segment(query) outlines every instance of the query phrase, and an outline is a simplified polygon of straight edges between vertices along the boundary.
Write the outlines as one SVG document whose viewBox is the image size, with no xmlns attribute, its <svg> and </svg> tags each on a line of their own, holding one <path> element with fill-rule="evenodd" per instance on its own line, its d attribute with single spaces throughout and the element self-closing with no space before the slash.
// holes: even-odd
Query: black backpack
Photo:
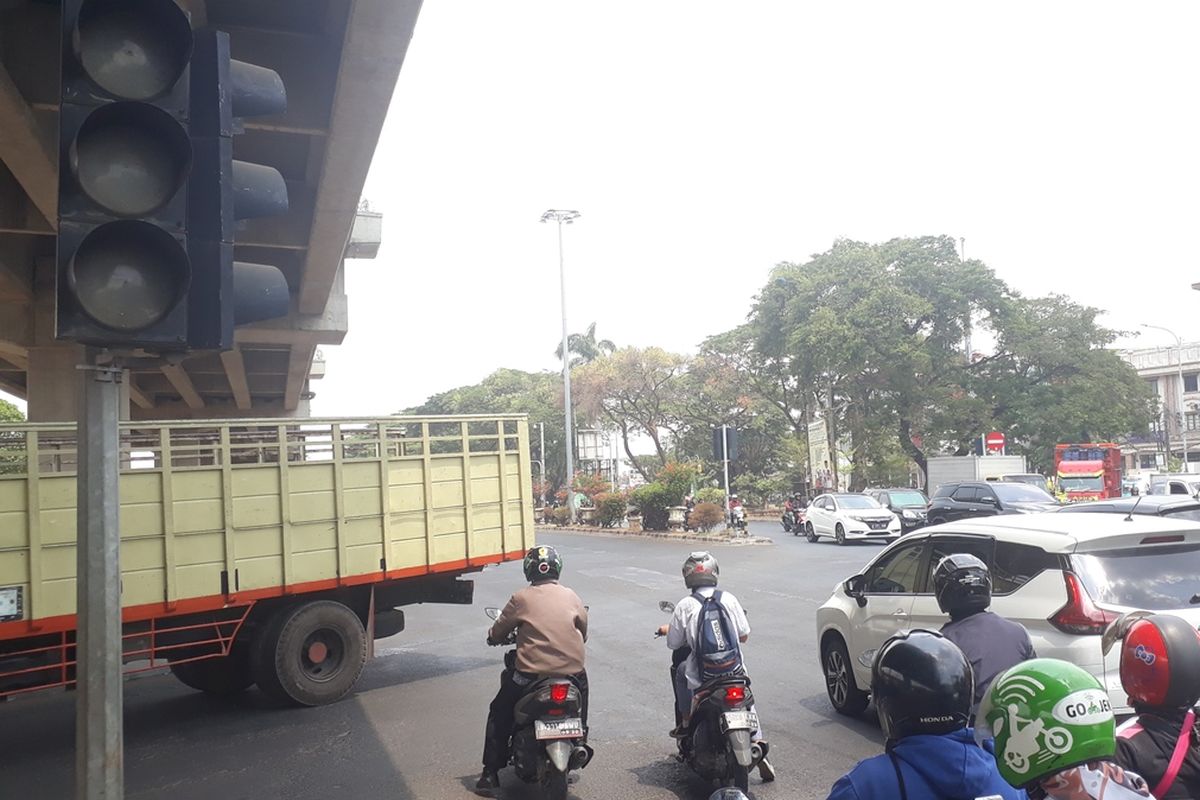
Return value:
<svg viewBox="0 0 1200 800">
<path fill-rule="evenodd" d="M 722 592 L 716 589 L 710 597 L 705 597 L 697 591 L 692 595 L 701 605 L 698 620 L 695 651 L 701 683 L 743 673 L 743 668 L 737 631 L 721 601 Z"/>
</svg>

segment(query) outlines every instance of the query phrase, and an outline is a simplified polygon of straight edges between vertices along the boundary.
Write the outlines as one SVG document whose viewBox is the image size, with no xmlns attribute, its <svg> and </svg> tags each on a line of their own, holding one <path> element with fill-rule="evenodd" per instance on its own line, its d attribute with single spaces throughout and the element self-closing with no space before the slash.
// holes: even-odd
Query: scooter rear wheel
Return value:
<svg viewBox="0 0 1200 800">
<path fill-rule="evenodd" d="M 749 772 L 748 768 L 733 761 L 730 765 L 731 774 L 724 781 L 724 786 L 734 787 L 744 792 L 748 792 L 748 778 Z"/>
<path fill-rule="evenodd" d="M 555 769 L 547 769 L 540 780 L 542 796 L 546 800 L 563 800 L 567 797 L 568 783 L 568 777 L 566 773 L 559 772 Z"/>
</svg>

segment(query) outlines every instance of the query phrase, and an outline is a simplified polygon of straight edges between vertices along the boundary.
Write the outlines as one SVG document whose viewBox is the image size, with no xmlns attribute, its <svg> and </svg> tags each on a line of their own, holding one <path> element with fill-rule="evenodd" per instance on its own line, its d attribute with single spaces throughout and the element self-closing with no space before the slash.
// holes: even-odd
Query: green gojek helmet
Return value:
<svg viewBox="0 0 1200 800">
<path fill-rule="evenodd" d="M 1002 777 L 1014 788 L 1028 787 L 1045 777 L 1087 762 L 1111 758 L 1115 752 L 1115 719 L 1108 696 L 1097 679 L 1081 668 L 1062 660 L 1042 658 L 1023 662 L 998 675 L 991 684 L 976 714 L 975 736 L 981 743 L 994 736 L 996 760 Z"/>
</svg>

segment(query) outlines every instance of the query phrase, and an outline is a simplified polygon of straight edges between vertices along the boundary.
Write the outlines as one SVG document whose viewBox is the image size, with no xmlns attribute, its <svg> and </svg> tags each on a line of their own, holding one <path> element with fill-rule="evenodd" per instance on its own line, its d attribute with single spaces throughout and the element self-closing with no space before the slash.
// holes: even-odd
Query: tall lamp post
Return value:
<svg viewBox="0 0 1200 800">
<path fill-rule="evenodd" d="M 1162 331 L 1175 338 L 1177 346 L 1177 398 L 1179 418 L 1179 424 L 1182 443 L 1183 465 L 1184 472 L 1189 472 L 1188 449 L 1188 441 L 1186 425 L 1186 416 L 1184 404 L 1184 383 L 1182 365 L 1182 340 L 1175 332 L 1165 327 L 1143 323 L 1140 327 Z"/>
<path fill-rule="evenodd" d="M 581 216 L 578 211 L 550 209 L 543 213 L 540 220 L 543 224 L 552 221 L 557 222 L 558 234 L 562 319 L 562 366 L 564 390 L 565 444 L 567 495 L 570 521 L 573 525 L 576 521 L 575 497 L 572 486 L 574 473 L 574 447 L 568 339 L 565 275 L 562 228 L 564 224 L 570 225 Z"/>
</svg>

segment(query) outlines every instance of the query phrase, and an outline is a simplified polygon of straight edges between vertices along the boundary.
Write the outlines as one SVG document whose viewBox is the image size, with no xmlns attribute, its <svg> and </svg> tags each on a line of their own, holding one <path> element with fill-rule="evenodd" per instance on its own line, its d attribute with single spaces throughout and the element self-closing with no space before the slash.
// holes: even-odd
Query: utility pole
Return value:
<svg viewBox="0 0 1200 800">
<path fill-rule="evenodd" d="M 729 470 L 728 445 L 728 425 L 722 423 L 721 430 L 722 454 L 724 481 L 725 497 L 725 511 L 727 524 L 732 524 L 732 520 L 730 512 L 730 493 Z"/>
<path fill-rule="evenodd" d="M 565 273 L 562 228 L 564 224 L 573 224 L 574 220 L 581 216 L 578 211 L 550 209 L 544 212 L 540 220 L 543 224 L 552 220 L 557 223 L 562 317 L 562 367 L 564 390 L 565 445 L 567 493 L 570 523 L 574 524 L 576 520 L 575 494 L 573 490 L 574 464 L 573 418 L 572 410 L 568 337 Z"/>
<path fill-rule="evenodd" d="M 964 338 L 965 364 L 969 367 L 972 362 L 972 324 L 970 314 L 970 310 L 968 307 L 967 316 L 964 325 Z M 960 262 L 965 262 L 965 237 L 959 237 L 960 258 Z"/>
<path fill-rule="evenodd" d="M 123 707 L 119 506 L 119 420 L 121 369 L 94 348 L 89 348 L 82 370 L 81 414 L 77 430 L 77 657 L 76 732 L 76 798 L 80 800 L 121 800 L 123 796 Z"/>
</svg>

